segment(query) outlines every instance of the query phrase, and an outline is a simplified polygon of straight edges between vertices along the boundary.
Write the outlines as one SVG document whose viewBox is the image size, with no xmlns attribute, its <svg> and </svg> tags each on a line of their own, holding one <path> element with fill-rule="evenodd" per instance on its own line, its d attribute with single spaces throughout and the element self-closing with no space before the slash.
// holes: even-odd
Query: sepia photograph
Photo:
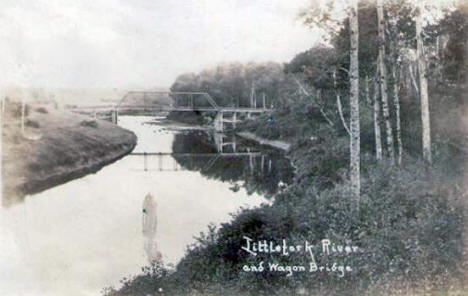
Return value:
<svg viewBox="0 0 468 296">
<path fill-rule="evenodd" d="M 339 295 L 350 296 L 468 296 L 468 0 L 0 0 L 0 189 L 0 296 L 306 296 Z"/>
</svg>

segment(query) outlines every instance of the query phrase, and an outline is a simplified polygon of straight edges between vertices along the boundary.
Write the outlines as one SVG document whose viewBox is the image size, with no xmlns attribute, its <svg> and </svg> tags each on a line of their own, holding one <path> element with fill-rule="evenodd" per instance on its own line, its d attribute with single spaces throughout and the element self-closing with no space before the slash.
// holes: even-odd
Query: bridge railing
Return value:
<svg viewBox="0 0 468 296">
<path fill-rule="evenodd" d="M 167 91 L 131 91 L 126 94 L 116 105 L 116 109 L 120 109 L 126 105 L 135 105 L 135 98 L 132 103 L 132 97 L 139 97 L 138 100 L 144 104 L 137 104 L 140 105 L 147 105 L 147 106 L 164 103 L 168 106 L 169 104 L 171 107 L 204 108 L 209 107 L 216 111 L 219 107 L 212 97 L 208 93 L 204 92 L 185 92 L 181 91 L 177 92 Z M 179 102 L 181 97 L 188 103 L 181 106 L 177 103 Z M 160 100 L 164 95 L 166 99 L 172 100 L 172 102 L 168 101 Z M 199 104 L 195 104 L 195 100 L 199 102 Z M 200 98 L 202 101 L 200 105 Z"/>
</svg>

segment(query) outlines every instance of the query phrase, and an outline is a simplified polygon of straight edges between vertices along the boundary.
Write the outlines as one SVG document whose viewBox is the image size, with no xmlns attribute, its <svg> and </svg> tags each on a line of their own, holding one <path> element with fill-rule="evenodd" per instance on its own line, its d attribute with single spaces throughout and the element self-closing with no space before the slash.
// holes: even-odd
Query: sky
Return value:
<svg viewBox="0 0 468 296">
<path fill-rule="evenodd" d="M 297 17 L 299 10 L 308 6 L 308 0 L 161 0 L 1 0 L 0 7 L 0 86 L 11 86 L 57 88 L 91 88 L 136 86 L 143 87 L 168 87 L 178 75 L 187 72 L 197 72 L 224 62 L 262 62 L 266 61 L 287 62 L 296 54 L 310 48 L 319 38 L 318 33 L 304 26 Z"/>
</svg>

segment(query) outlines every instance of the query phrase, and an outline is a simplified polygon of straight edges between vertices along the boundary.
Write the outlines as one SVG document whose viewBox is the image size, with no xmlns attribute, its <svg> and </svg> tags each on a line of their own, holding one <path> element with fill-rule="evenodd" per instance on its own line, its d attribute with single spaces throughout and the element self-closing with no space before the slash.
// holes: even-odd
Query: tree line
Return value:
<svg viewBox="0 0 468 296">
<path fill-rule="evenodd" d="M 196 74 L 192 73 L 180 75 L 171 87 L 171 91 L 207 91 L 220 106 L 263 107 L 274 107 L 277 114 L 287 114 L 289 118 L 282 128 L 288 125 L 297 125 L 300 120 L 320 122 L 321 126 L 349 138 L 350 178 L 355 198 L 359 198 L 360 178 L 361 148 L 373 150 L 375 161 L 401 166 L 406 156 L 421 156 L 427 164 L 432 164 L 434 148 L 439 143 L 448 142 L 456 146 L 463 146 L 463 133 L 460 123 L 466 88 L 468 17 L 467 3 L 462 1 L 448 5 L 443 9 L 434 7 L 427 3 L 404 0 L 372 0 L 360 1 L 355 0 L 337 5 L 337 1 L 329 1 L 325 6 L 316 1 L 299 15 L 306 26 L 319 27 L 326 33 L 323 43 L 295 56 L 291 61 L 282 65 L 277 63 L 225 64 Z M 291 122 L 292 117 L 298 121 Z"/>
</svg>

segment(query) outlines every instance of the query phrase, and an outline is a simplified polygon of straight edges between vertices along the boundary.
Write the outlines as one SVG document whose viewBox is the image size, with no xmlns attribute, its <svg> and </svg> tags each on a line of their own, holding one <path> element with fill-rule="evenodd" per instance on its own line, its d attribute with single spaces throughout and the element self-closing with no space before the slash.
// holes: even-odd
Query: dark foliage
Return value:
<svg viewBox="0 0 468 296">
<path fill-rule="evenodd" d="M 80 125 L 86 127 L 97 128 L 98 126 L 98 125 L 97 121 L 93 120 L 84 120 L 82 121 L 81 121 Z"/>
</svg>

